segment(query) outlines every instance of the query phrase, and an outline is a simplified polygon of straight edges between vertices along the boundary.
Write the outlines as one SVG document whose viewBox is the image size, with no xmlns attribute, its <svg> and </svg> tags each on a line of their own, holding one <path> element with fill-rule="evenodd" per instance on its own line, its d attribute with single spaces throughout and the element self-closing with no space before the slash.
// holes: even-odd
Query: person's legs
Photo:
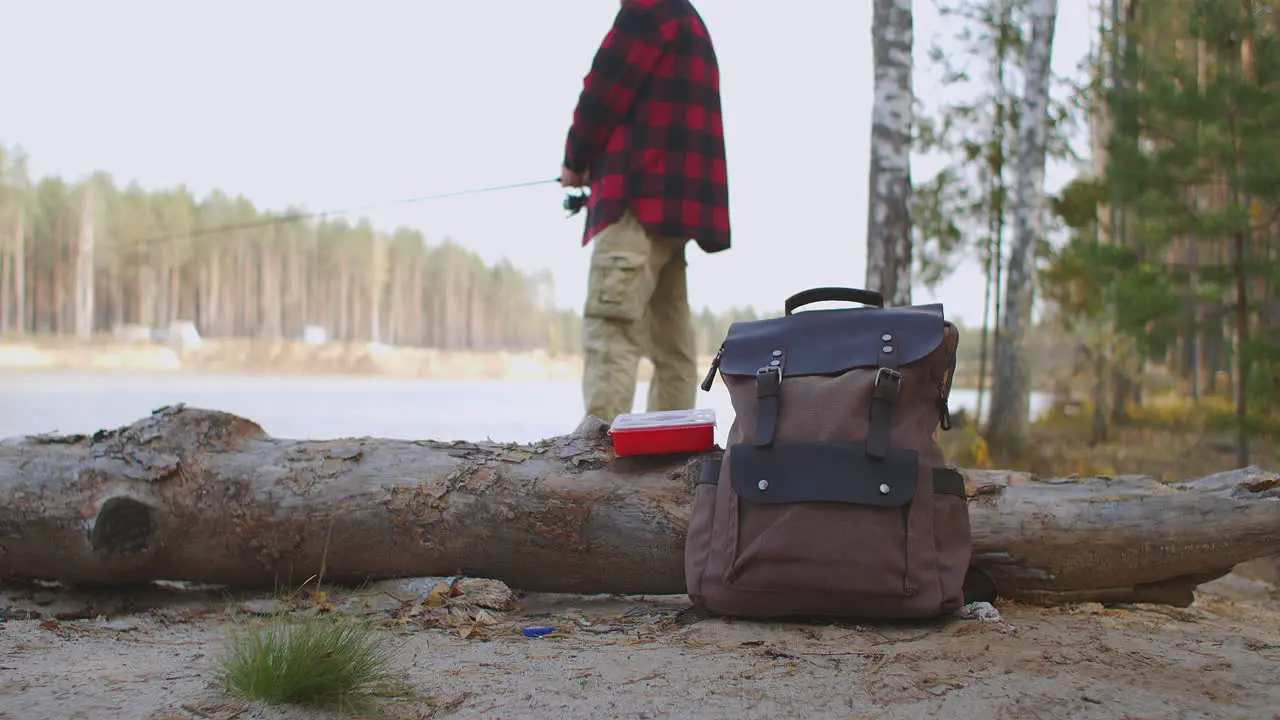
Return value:
<svg viewBox="0 0 1280 720">
<path fill-rule="evenodd" d="M 631 412 L 634 402 L 638 359 L 646 344 L 644 317 L 660 273 L 673 248 L 668 244 L 655 243 L 630 213 L 602 231 L 592 240 L 592 256 L 584 311 L 583 332 L 584 365 L 583 390 L 586 413 L 611 424 L 617 415 Z"/>
<path fill-rule="evenodd" d="M 648 390 L 647 411 L 682 410 L 695 408 L 698 377 L 696 339 L 687 293 L 685 249 L 688 241 L 661 237 L 654 241 L 655 245 L 670 249 L 665 253 L 669 258 L 659 271 L 648 309 L 649 349 L 655 371 Z"/>
</svg>

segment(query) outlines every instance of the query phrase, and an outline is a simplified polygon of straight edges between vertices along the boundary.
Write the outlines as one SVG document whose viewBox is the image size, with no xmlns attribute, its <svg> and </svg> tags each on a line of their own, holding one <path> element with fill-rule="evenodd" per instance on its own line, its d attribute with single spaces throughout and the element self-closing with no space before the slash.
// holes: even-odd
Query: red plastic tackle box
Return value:
<svg viewBox="0 0 1280 720">
<path fill-rule="evenodd" d="M 616 417 L 609 431 L 612 437 L 616 455 L 621 456 L 706 452 L 714 449 L 715 409 L 702 409 L 624 414 Z"/>
</svg>

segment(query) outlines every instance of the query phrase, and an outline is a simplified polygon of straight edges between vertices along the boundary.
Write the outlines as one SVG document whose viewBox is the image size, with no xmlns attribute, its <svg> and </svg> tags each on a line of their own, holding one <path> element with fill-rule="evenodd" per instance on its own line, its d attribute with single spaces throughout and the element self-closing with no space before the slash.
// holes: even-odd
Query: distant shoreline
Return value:
<svg viewBox="0 0 1280 720">
<path fill-rule="evenodd" d="M 103 338 L 82 346 L 64 335 L 0 339 L 0 373 L 37 372 L 158 372 L 180 374 L 221 374 L 300 376 L 344 376 L 378 378 L 454 380 L 580 380 L 583 358 L 569 354 L 553 355 L 544 350 L 522 351 L 497 351 L 449 350 L 364 343 L 331 343 L 311 344 L 300 341 L 265 341 L 246 339 L 205 339 L 198 348 L 180 348 L 156 342 L 125 342 Z M 954 386 L 977 389 L 976 369 L 960 364 Z M 640 360 L 637 379 L 645 382 L 652 377 L 652 366 L 647 359 Z M 700 373 L 711 366 L 710 354 L 697 360 Z M 1034 389 L 1045 393 L 1053 389 L 1039 377 Z"/>
<path fill-rule="evenodd" d="M 180 374 L 214 373 L 315 376 L 334 375 L 407 379 L 474 380 L 578 380 L 582 371 L 582 357 L 568 354 L 554 355 L 542 350 L 517 352 L 499 351 L 443 350 L 364 343 L 332 343 L 310 344 L 299 341 L 270 342 L 242 339 L 204 340 L 198 348 L 179 348 L 159 343 L 98 340 L 82 346 L 65 337 L 17 338 L 0 341 L 0 372 L 158 372 Z M 647 381 L 653 372 L 649 361 L 641 360 L 638 378 Z M 710 366 L 710 356 L 699 360 L 700 367 Z"/>
</svg>

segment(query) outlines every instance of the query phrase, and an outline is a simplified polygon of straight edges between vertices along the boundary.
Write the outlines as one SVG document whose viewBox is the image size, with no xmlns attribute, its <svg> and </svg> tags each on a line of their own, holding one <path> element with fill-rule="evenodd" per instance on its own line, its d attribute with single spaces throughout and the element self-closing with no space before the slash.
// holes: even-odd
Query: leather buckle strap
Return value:
<svg viewBox="0 0 1280 720">
<path fill-rule="evenodd" d="M 722 463 L 722 459 L 714 459 L 712 460 L 706 460 L 701 463 L 697 484 L 707 484 L 714 485 L 718 484 Z"/>
<path fill-rule="evenodd" d="M 764 447 L 773 443 L 779 411 L 779 397 L 783 374 L 780 366 L 770 365 L 759 369 L 756 374 L 757 402 L 757 414 L 753 444 L 758 447 Z"/>
<path fill-rule="evenodd" d="M 897 370 L 882 366 L 878 368 L 873 385 L 875 396 L 895 403 L 901 390 L 902 374 Z"/>
<path fill-rule="evenodd" d="M 881 333 L 877 372 L 874 379 L 869 417 L 869 428 L 865 451 L 872 458 L 883 460 L 889 453 L 889 438 L 893 407 L 898 400 L 901 393 L 903 377 L 898 370 L 899 362 L 896 340 L 891 331 Z"/>
</svg>

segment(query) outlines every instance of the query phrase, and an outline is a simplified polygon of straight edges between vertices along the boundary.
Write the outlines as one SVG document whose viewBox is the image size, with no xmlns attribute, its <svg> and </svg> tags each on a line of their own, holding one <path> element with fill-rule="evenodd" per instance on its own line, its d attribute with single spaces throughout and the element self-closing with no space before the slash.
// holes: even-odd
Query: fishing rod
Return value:
<svg viewBox="0 0 1280 720">
<path fill-rule="evenodd" d="M 198 228 L 190 231 L 156 236 L 139 240 L 132 245 L 136 248 L 147 245 L 251 229 L 256 229 L 306 220 L 353 213 L 394 206 L 490 193 L 550 184 L 561 182 L 558 178 L 527 181 L 404 198 L 362 206 L 313 212 L 304 212 L 274 215 L 250 221 Z M 562 205 L 569 217 L 574 216 L 586 206 L 590 194 L 584 189 L 575 189 L 575 192 L 567 193 Z"/>
</svg>

